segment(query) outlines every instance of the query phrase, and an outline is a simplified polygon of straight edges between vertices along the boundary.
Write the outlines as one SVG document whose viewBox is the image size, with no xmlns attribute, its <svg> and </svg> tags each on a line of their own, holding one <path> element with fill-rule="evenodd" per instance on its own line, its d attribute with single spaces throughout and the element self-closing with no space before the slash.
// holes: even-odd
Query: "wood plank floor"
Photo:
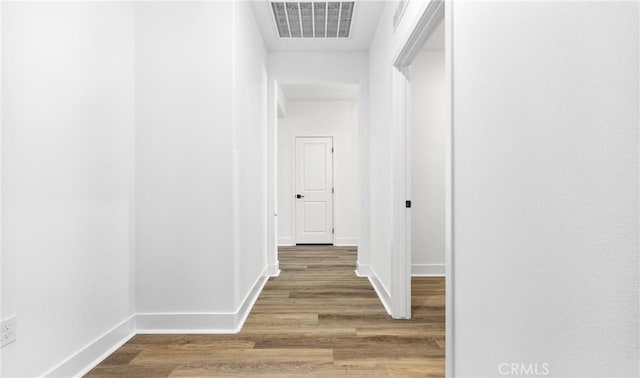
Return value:
<svg viewBox="0 0 640 378">
<path fill-rule="evenodd" d="M 367 279 L 355 277 L 356 249 L 324 246 L 300 246 L 290 248 L 281 248 L 279 256 L 282 272 L 280 276 L 269 280 L 249 316 L 241 332 L 235 335 L 137 335 L 87 374 L 91 377 L 115 376 L 138 377 L 261 376 L 337 377 L 341 376 L 364 377 L 444 377 L 444 278 L 414 278 L 412 282 L 413 320 L 392 320 L 387 314 Z"/>
</svg>

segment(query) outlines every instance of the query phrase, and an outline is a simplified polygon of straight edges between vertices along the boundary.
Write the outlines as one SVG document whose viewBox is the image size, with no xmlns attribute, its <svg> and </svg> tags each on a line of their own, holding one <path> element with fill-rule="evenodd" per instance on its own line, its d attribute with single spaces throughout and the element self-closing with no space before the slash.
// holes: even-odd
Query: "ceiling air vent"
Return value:
<svg viewBox="0 0 640 378">
<path fill-rule="evenodd" d="M 281 38 L 349 38 L 355 2 L 273 2 L 272 0 L 271 4 L 278 33 Z"/>
</svg>

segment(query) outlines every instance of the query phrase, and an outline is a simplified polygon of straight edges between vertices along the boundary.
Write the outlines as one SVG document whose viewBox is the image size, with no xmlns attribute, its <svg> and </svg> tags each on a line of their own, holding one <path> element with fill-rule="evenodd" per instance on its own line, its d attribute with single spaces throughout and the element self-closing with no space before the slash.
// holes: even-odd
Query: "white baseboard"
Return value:
<svg viewBox="0 0 640 378">
<path fill-rule="evenodd" d="M 236 314 L 232 312 L 204 312 L 200 313 L 139 313 L 136 317 L 136 326 L 138 334 L 230 334 L 235 333 L 236 320 Z"/>
<path fill-rule="evenodd" d="M 349 247 L 358 245 L 358 239 L 349 237 L 336 237 L 333 244 L 336 246 L 349 246 Z M 296 244 L 294 237 L 278 237 L 278 247 L 289 246 L 295 246 Z"/>
<path fill-rule="evenodd" d="M 334 245 L 337 246 L 357 246 L 358 244 L 358 240 L 357 238 L 347 237 L 335 237 L 334 240 Z"/>
<path fill-rule="evenodd" d="M 279 261 L 277 261 L 273 264 L 270 264 L 268 267 L 268 275 L 271 277 L 277 277 L 279 276 L 281 271 L 280 272 L 279 265 Z"/>
<path fill-rule="evenodd" d="M 391 298 L 389 292 L 379 278 L 377 274 L 371 265 L 361 264 L 357 263 L 357 267 L 356 274 L 361 277 L 367 277 L 382 303 L 385 309 L 389 315 L 392 315 L 391 306 Z"/>
<path fill-rule="evenodd" d="M 411 269 L 411 275 L 415 277 L 445 277 L 445 264 L 412 264 Z"/>
<path fill-rule="evenodd" d="M 235 312 L 187 313 L 138 313 L 132 315 L 48 371 L 42 376 L 49 377 L 74 377 L 83 376 L 137 334 L 193 334 L 197 333 L 220 334 L 231 334 L 239 332 L 269 278 L 268 272 L 279 272 L 277 263 L 271 267 L 265 267 Z"/>
<path fill-rule="evenodd" d="M 233 334 L 239 332 L 268 279 L 267 268 L 265 267 L 244 299 L 238 309 L 234 312 L 168 313 L 139 313 L 136 317 L 136 329 L 138 334 Z"/>
<path fill-rule="evenodd" d="M 269 279 L 269 275 L 267 273 L 269 267 L 265 267 L 256 280 L 253 285 L 251 289 L 247 294 L 243 300 L 240 306 L 236 312 L 236 327 L 233 333 L 239 333 L 251 310 L 261 293 L 264 287 Z"/>
<path fill-rule="evenodd" d="M 356 268 L 355 272 L 356 276 L 361 277 L 369 277 L 371 274 L 371 270 L 370 265 L 366 264 L 361 264 L 360 262 L 356 262 Z"/>
<path fill-rule="evenodd" d="M 294 246 L 296 245 L 295 240 L 293 237 L 278 237 L 278 246 Z"/>
<path fill-rule="evenodd" d="M 83 376 L 96 366 L 135 335 L 135 315 L 132 315 L 102 335 L 44 374 L 45 377 L 74 377 Z"/>
</svg>

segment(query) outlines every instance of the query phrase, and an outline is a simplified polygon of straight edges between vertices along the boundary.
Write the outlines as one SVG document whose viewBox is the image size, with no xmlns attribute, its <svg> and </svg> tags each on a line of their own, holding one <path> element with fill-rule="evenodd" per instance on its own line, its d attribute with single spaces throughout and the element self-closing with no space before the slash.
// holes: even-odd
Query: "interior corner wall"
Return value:
<svg viewBox="0 0 640 378">
<path fill-rule="evenodd" d="M 411 248 L 412 274 L 430 276 L 445 275 L 445 191 L 446 147 L 448 127 L 447 122 L 446 79 L 444 50 L 425 50 L 420 53 L 411 66 L 411 144 L 411 160 L 412 242 Z"/>
<path fill-rule="evenodd" d="M 171 327 L 171 323 L 162 323 L 162 319 L 178 314 L 188 317 L 195 313 L 204 313 L 214 318 L 220 314 L 228 314 L 234 311 L 234 276 L 233 109 L 233 59 L 232 18 L 233 4 L 229 2 L 136 2 L 135 63 L 136 105 L 136 307 L 138 312 L 160 319 L 153 327 Z M 212 326 L 185 322 L 183 326 L 208 328 Z"/>
<path fill-rule="evenodd" d="M 234 81 L 233 85 L 234 101 L 233 109 L 234 115 L 233 155 L 234 173 L 234 246 L 236 284 L 235 289 L 235 310 L 245 305 L 248 298 L 259 290 L 267 275 L 267 160 L 267 52 L 250 4 L 246 2 L 236 2 L 234 14 L 234 44 L 233 57 Z"/>
<path fill-rule="evenodd" d="M 288 100 L 287 117 L 279 119 L 278 130 L 278 189 L 278 215 L 279 241 L 281 245 L 295 245 L 295 143 L 296 137 L 315 136 L 332 136 L 334 144 L 334 178 L 335 196 L 334 211 L 335 245 L 357 245 L 359 226 L 359 202 L 358 179 L 359 157 L 358 102 L 354 100 L 332 101 L 294 101 Z"/>
<path fill-rule="evenodd" d="M 638 376 L 639 367 L 639 177 L 639 27 L 639 2 L 486 2 L 453 2 L 454 151 L 455 317 L 455 376 L 495 376 L 502 363 L 538 364 L 539 372 L 546 362 L 549 376 Z"/>
<path fill-rule="evenodd" d="M 266 177 L 266 52 L 247 4 L 221 3 L 61 3 L 3 2 L 0 6 L 2 45 L 2 188 L 2 264 L 0 317 L 17 316 L 18 340 L 2 348 L 0 376 L 79 376 L 136 332 L 136 327 L 159 326 L 161 331 L 234 331 L 242 319 L 236 305 L 265 270 Z M 255 201 L 240 209 L 238 199 L 256 194 Z M 242 310 L 248 313 L 251 303 L 244 300 Z M 256 138 L 252 145 L 245 145 L 246 138 Z M 245 215 L 260 213 L 255 221 Z M 237 244 L 238 238 L 256 240 Z"/>
<path fill-rule="evenodd" d="M 61 375 L 79 374 L 77 370 L 70 372 L 64 362 L 79 356 L 81 363 L 90 363 L 75 353 L 105 337 L 117 337 L 110 346 L 119 342 L 132 331 L 133 300 L 132 263 L 134 144 L 134 24 L 133 5 L 129 3 L 64 3 L 2 2 L 2 9 L 2 276 L 2 318 L 17 314 L 17 341 L 2 347 L 2 376 L 11 377 L 41 376 L 49 372 Z"/>
<path fill-rule="evenodd" d="M 387 2 L 384 6 L 376 32 L 373 38 L 369 52 L 369 81 L 370 93 L 369 138 L 368 142 L 370 154 L 369 161 L 369 236 L 371 272 L 389 294 L 391 287 L 391 263 L 393 219 L 392 205 L 393 193 L 392 158 L 391 112 L 392 106 L 392 85 L 391 81 L 393 45 L 393 23 L 394 3 Z"/>
</svg>

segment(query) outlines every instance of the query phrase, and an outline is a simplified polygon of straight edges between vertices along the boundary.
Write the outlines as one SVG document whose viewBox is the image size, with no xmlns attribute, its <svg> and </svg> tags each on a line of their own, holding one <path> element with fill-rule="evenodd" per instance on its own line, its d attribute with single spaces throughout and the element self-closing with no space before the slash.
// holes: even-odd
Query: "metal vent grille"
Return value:
<svg viewBox="0 0 640 378">
<path fill-rule="evenodd" d="M 340 2 L 284 2 L 280 1 L 276 2 L 272 1 L 271 4 L 275 22 L 278 33 L 281 38 L 349 38 L 350 34 L 355 2 L 356 1 Z"/>
</svg>

